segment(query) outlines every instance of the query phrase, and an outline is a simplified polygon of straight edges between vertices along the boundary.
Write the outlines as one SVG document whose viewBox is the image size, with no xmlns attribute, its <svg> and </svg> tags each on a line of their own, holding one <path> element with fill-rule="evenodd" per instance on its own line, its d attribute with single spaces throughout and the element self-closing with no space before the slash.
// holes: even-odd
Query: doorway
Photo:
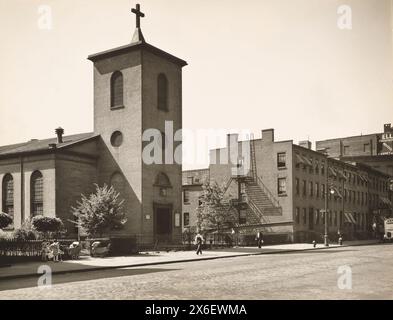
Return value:
<svg viewBox="0 0 393 320">
<path fill-rule="evenodd" d="M 314 210 L 313 208 L 309 208 L 309 230 L 313 230 L 314 228 Z"/>
<path fill-rule="evenodd" d="M 171 241 L 172 229 L 172 211 L 171 206 L 156 206 L 154 211 L 155 229 L 155 237 L 156 241 L 163 242 L 169 242 Z"/>
</svg>

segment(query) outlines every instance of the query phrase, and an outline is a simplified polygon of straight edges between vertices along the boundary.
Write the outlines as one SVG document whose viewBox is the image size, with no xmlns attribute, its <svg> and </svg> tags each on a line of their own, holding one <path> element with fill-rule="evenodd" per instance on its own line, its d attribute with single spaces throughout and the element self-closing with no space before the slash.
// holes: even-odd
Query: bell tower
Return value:
<svg viewBox="0 0 393 320">
<path fill-rule="evenodd" d="M 146 16 L 140 9 L 140 5 L 131 11 L 136 15 L 136 28 L 130 44 L 91 55 L 87 58 L 94 63 L 94 131 L 101 136 L 99 148 L 98 171 L 98 184 L 113 185 L 125 201 L 124 208 L 128 220 L 124 229 L 118 232 L 127 235 L 138 235 L 139 241 L 148 244 L 158 241 L 175 242 L 181 238 L 181 219 L 178 215 L 181 211 L 181 179 L 182 169 L 181 164 L 150 164 L 144 163 L 142 156 L 143 149 L 146 143 L 142 141 L 142 134 L 149 129 L 156 129 L 161 132 L 165 132 L 165 121 L 172 123 L 173 133 L 182 128 L 182 68 L 187 65 L 185 61 L 147 43 L 142 33 L 140 19 Z M 170 137 L 164 135 L 164 141 Z"/>
</svg>

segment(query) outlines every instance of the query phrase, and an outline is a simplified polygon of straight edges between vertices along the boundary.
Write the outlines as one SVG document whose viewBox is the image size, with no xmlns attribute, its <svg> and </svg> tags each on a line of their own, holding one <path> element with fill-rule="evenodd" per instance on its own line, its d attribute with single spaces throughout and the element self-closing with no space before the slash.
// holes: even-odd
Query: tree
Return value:
<svg viewBox="0 0 393 320">
<path fill-rule="evenodd" d="M 49 236 L 52 234 L 57 234 L 64 230 L 64 226 L 62 220 L 56 217 L 49 217 L 41 215 L 38 215 L 33 218 L 31 222 L 34 228 L 34 229 L 43 234 Z"/>
<path fill-rule="evenodd" d="M 111 185 L 110 189 L 105 183 L 103 187 L 96 185 L 96 192 L 90 195 L 88 199 L 83 193 L 81 196 L 81 201 L 77 202 L 78 206 L 76 208 L 72 208 L 74 216 L 78 218 L 78 224 L 87 232 L 89 236 L 97 236 L 102 237 L 103 234 L 112 230 L 117 230 L 123 227 L 127 220 L 123 211 L 123 206 L 124 200 L 119 200 L 120 193 L 118 193 Z"/>
<path fill-rule="evenodd" d="M 216 229 L 219 231 L 220 227 L 229 226 L 233 225 L 236 220 L 236 215 L 224 197 L 225 192 L 224 188 L 219 186 L 216 182 L 212 183 L 207 182 L 203 186 L 203 190 L 202 194 L 199 199 L 200 201 L 200 205 L 197 210 L 198 224 L 198 228 L 203 229 Z"/>
<path fill-rule="evenodd" d="M 1 212 L 0 213 L 0 229 L 3 229 L 10 225 L 13 221 L 11 216 L 5 213 Z"/>
</svg>

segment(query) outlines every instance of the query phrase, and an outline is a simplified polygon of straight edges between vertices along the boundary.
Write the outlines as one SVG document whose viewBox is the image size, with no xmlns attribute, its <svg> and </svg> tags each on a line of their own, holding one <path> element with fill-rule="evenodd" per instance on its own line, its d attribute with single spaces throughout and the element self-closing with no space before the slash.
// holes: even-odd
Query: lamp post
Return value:
<svg viewBox="0 0 393 320">
<path fill-rule="evenodd" d="M 329 246 L 328 231 L 328 221 L 327 217 L 328 213 L 328 200 L 329 192 L 330 188 L 328 184 L 329 183 L 328 179 L 329 173 L 329 168 L 328 159 L 326 159 L 326 175 L 325 194 L 325 201 L 324 220 L 324 225 L 325 223 L 324 230 L 324 246 Z"/>
</svg>

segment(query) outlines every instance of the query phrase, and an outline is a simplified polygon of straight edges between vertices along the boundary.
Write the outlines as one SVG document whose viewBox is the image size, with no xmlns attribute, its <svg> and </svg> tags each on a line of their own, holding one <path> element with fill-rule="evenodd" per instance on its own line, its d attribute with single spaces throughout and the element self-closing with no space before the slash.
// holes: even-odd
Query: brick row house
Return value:
<svg viewBox="0 0 393 320">
<path fill-rule="evenodd" d="M 209 180 L 227 186 L 227 193 L 234 199 L 238 198 L 238 190 L 241 189 L 241 198 L 248 205 L 241 210 L 238 222 L 235 226 L 236 230 L 252 239 L 257 231 L 261 231 L 273 242 L 299 242 L 316 240 L 322 241 L 325 228 L 325 207 L 327 207 L 327 221 L 330 238 L 336 239 L 339 232 L 348 239 L 370 237 L 371 228 L 376 212 L 383 212 L 387 216 L 391 214 L 391 203 L 389 199 L 389 176 L 364 164 L 353 162 L 346 162 L 330 158 L 326 154 L 312 150 L 310 141 L 303 141 L 297 145 L 290 141 L 274 141 L 274 129 L 262 130 L 262 139 L 251 139 L 249 143 L 250 171 L 243 179 L 233 171 L 240 165 L 229 161 L 223 164 L 220 158 L 231 153 L 231 141 L 236 141 L 239 151 L 245 142 L 239 142 L 237 135 L 229 135 L 227 147 L 210 151 L 210 158 L 215 160 L 209 166 Z M 198 204 L 194 200 L 194 210 L 183 203 L 183 211 L 195 213 Z M 199 190 L 194 190 L 193 198 L 197 198 Z M 241 159 L 246 155 L 238 151 Z M 324 199 L 328 194 L 327 203 Z"/>
</svg>

